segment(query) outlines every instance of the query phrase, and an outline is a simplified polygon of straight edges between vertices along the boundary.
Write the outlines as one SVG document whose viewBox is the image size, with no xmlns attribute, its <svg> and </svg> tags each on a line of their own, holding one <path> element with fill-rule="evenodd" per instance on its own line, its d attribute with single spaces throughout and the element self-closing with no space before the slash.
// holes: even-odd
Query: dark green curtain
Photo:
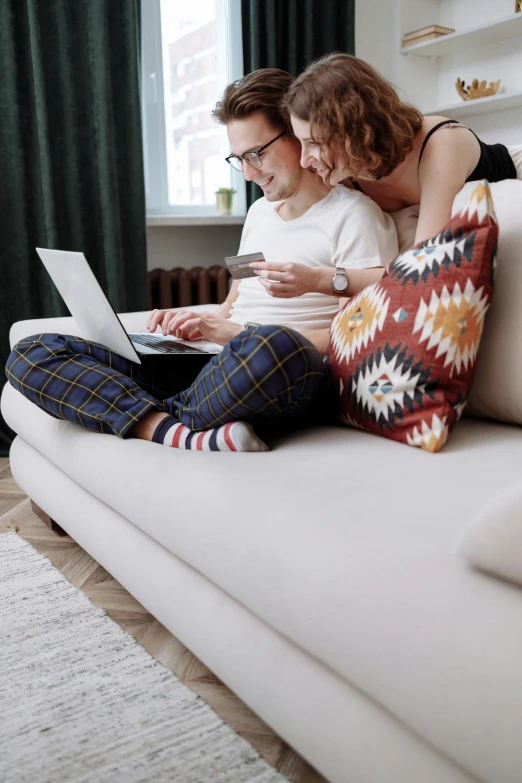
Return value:
<svg viewBox="0 0 522 783">
<path fill-rule="evenodd" d="M 146 227 L 139 84 L 140 27 L 140 0 L 0 0 L 0 194 L 1 214 L 0 247 L 0 388 L 5 382 L 3 367 L 8 354 L 8 329 L 17 320 L 68 314 L 35 251 L 36 246 L 83 251 L 116 311 L 146 309 Z M 0 420 L 0 455 L 6 456 L 12 435 L 4 420 Z"/>
<path fill-rule="evenodd" d="M 355 54 L 355 0 L 268 0 L 241 0 L 244 74 L 260 68 L 270 67 L 283 69 L 296 76 L 318 57 L 336 51 Z M 261 190 L 253 183 L 247 183 L 247 206 L 262 195 Z"/>
</svg>

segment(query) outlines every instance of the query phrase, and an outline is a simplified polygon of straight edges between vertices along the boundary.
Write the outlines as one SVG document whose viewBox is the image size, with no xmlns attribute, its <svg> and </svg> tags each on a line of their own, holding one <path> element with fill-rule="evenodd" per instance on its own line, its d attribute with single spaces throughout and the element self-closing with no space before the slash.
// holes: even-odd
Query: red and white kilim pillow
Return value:
<svg viewBox="0 0 522 783">
<path fill-rule="evenodd" d="M 441 449 L 462 412 L 473 380 L 477 353 L 493 291 L 498 233 L 498 229 L 488 182 L 478 182 L 461 214 L 455 216 L 439 234 L 397 257 L 380 282 L 366 288 L 351 298 L 335 317 L 331 326 L 329 356 L 340 421 L 407 444 L 435 452 Z"/>
</svg>

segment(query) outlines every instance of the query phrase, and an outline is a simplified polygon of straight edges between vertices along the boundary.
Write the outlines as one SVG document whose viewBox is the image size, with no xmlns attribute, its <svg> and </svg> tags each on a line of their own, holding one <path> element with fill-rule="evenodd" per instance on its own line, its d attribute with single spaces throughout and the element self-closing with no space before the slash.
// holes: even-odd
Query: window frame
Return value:
<svg viewBox="0 0 522 783">
<path fill-rule="evenodd" d="M 215 204 L 188 204 L 170 205 L 168 197 L 168 174 L 165 117 L 164 85 L 164 71 L 166 57 L 162 51 L 161 26 L 161 0 L 147 0 L 147 13 L 142 15 L 141 32 L 142 43 L 141 62 L 141 101 L 144 168 L 147 218 L 167 217 L 171 218 L 206 217 L 218 219 Z M 225 50 L 226 54 L 227 84 L 243 76 L 242 32 L 241 25 L 241 0 L 216 0 L 216 22 L 224 25 Z M 242 173 L 231 168 L 231 185 L 235 191 L 233 216 L 244 217 L 246 213 L 246 185 Z"/>
</svg>

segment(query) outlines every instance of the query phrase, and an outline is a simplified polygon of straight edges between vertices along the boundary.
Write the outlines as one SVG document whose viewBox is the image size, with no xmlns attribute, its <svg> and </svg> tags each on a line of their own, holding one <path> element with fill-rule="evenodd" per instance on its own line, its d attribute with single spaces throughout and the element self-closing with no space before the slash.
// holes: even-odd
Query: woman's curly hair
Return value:
<svg viewBox="0 0 522 783">
<path fill-rule="evenodd" d="M 423 118 L 421 113 L 414 107 L 401 101 L 392 85 L 368 64 L 354 56 L 341 53 L 334 53 L 316 60 L 290 85 L 284 100 L 284 107 L 297 118 L 310 122 L 312 138 L 321 144 L 323 161 L 329 173 L 328 178 L 337 170 L 332 144 L 345 152 L 350 173 L 354 176 L 367 174 L 378 179 L 389 175 L 405 158 L 412 148 L 415 135 L 421 129 Z"/>
</svg>

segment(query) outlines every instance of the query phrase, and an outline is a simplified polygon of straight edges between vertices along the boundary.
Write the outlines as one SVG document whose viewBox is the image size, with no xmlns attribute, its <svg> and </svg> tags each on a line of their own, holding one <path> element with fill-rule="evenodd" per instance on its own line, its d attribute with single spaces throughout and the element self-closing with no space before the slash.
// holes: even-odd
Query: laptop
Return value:
<svg viewBox="0 0 522 783">
<path fill-rule="evenodd" d="M 183 366 L 191 382 L 212 356 L 222 351 L 222 346 L 208 341 L 198 340 L 197 345 L 193 342 L 159 334 L 152 334 L 148 332 L 128 333 L 105 295 L 83 253 L 36 248 L 38 254 L 85 339 L 102 344 L 121 356 L 138 364 L 161 366 L 167 358 L 172 363 L 172 356 L 176 355 L 180 371 Z"/>
</svg>

